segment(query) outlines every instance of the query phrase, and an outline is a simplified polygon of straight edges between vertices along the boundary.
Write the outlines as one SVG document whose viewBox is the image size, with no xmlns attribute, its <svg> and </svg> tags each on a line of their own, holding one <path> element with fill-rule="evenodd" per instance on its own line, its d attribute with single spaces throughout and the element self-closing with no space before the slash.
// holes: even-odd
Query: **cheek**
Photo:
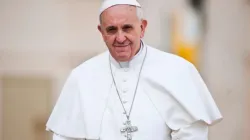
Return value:
<svg viewBox="0 0 250 140">
<path fill-rule="evenodd" d="M 136 31 L 131 32 L 133 33 L 127 34 L 127 38 L 132 42 L 135 44 L 139 39 L 140 41 L 141 36 L 141 32 L 137 31 Z"/>
<path fill-rule="evenodd" d="M 104 40 L 107 45 L 112 45 L 114 41 L 114 36 L 108 35 L 107 34 L 104 38 Z M 108 46 L 108 47 L 109 47 L 110 46 Z"/>
<path fill-rule="evenodd" d="M 136 54 L 139 49 L 139 47 L 136 47 L 139 45 L 134 44 L 131 49 L 132 54 Z"/>
</svg>

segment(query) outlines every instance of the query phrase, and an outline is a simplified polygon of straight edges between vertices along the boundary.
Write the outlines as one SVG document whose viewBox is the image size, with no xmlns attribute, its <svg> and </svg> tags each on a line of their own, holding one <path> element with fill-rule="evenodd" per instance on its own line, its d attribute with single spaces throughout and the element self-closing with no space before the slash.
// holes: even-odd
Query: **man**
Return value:
<svg viewBox="0 0 250 140">
<path fill-rule="evenodd" d="M 135 0 L 105 0 L 102 5 L 100 12 L 100 24 L 97 28 L 101 33 L 109 51 L 103 53 L 85 62 L 73 70 L 69 76 L 66 82 L 59 99 L 51 115 L 47 124 L 47 130 L 54 132 L 53 139 L 56 140 L 140 140 L 207 140 L 208 126 L 214 124 L 222 118 L 218 109 L 207 88 L 196 69 L 192 64 L 177 56 L 157 50 L 149 46 L 142 41 L 147 25 L 147 21 L 142 18 L 142 13 L 140 4 Z"/>
</svg>

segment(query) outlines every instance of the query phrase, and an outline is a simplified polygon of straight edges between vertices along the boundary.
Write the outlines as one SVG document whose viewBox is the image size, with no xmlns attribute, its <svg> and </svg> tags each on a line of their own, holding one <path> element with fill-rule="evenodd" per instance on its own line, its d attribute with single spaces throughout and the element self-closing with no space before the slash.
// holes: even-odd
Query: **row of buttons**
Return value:
<svg viewBox="0 0 250 140">
<path fill-rule="evenodd" d="M 127 104 L 128 102 L 127 96 L 129 96 L 124 93 L 126 93 L 130 90 L 129 89 L 128 87 L 124 87 L 122 90 L 122 94 L 123 93 L 121 96 L 123 105 L 124 104 Z M 124 84 L 129 80 L 127 78 L 123 77 L 122 80 L 123 84 Z M 129 68 L 122 68 L 122 71 L 127 72 L 129 72 Z M 121 74 L 126 76 L 128 74 Z"/>
</svg>

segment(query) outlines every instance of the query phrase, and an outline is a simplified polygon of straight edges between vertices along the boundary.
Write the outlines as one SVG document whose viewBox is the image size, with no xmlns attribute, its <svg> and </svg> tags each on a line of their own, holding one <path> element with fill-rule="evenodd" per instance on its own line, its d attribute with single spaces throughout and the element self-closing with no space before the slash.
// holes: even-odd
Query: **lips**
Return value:
<svg viewBox="0 0 250 140">
<path fill-rule="evenodd" d="M 118 46 L 114 46 L 115 51 L 119 53 L 122 52 L 126 52 L 130 50 L 130 45 L 121 45 L 123 46 L 120 45 Z"/>
<path fill-rule="evenodd" d="M 116 47 L 127 47 L 131 44 L 126 44 L 128 45 L 113 45 Z"/>
</svg>

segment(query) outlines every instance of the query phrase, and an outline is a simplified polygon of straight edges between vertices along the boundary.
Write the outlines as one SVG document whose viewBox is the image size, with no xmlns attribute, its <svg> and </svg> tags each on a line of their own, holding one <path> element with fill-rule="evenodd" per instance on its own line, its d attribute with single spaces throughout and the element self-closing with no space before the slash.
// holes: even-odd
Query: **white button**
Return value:
<svg viewBox="0 0 250 140">
<path fill-rule="evenodd" d="M 123 79 L 123 82 L 127 82 L 127 79 Z"/>
<path fill-rule="evenodd" d="M 124 94 L 125 93 L 128 91 L 128 88 L 126 88 L 122 90 Z"/>
<path fill-rule="evenodd" d="M 123 104 L 125 104 L 129 101 L 122 101 Z"/>
<path fill-rule="evenodd" d="M 127 72 L 130 70 L 128 68 L 124 68 L 124 71 Z"/>
</svg>

